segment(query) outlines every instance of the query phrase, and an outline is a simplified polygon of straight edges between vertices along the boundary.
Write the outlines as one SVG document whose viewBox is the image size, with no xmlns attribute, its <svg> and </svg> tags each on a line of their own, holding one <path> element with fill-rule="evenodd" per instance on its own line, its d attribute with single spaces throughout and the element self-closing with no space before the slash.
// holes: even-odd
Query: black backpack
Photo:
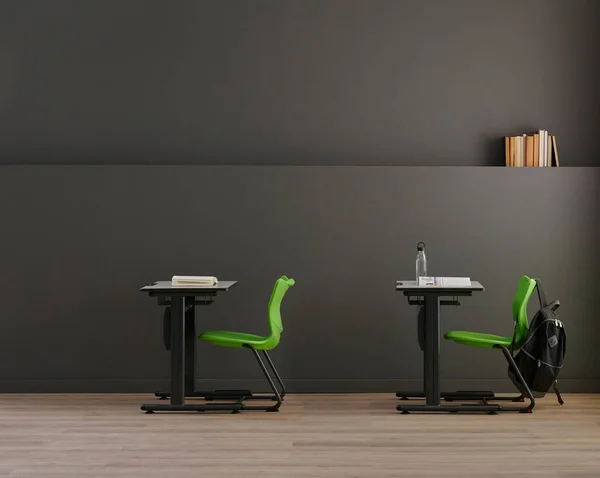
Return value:
<svg viewBox="0 0 600 478">
<path fill-rule="evenodd" d="M 548 304 L 540 280 L 535 280 L 540 304 L 540 308 L 532 319 L 526 339 L 514 359 L 517 366 L 527 384 L 535 397 L 543 397 L 553 385 L 558 397 L 557 379 L 562 368 L 566 351 L 566 335 L 564 327 L 556 312 L 561 303 L 557 300 Z M 526 391 L 509 365 L 508 375 L 520 392 L 526 395 Z M 511 355 L 513 352 L 515 339 L 513 335 L 513 342 L 511 346 Z"/>
</svg>

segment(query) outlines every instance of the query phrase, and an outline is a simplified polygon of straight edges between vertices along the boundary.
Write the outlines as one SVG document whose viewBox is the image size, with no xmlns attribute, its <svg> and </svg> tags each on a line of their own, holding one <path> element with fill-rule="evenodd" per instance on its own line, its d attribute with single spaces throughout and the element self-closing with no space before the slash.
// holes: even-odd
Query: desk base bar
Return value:
<svg viewBox="0 0 600 478">
<path fill-rule="evenodd" d="M 415 412 L 479 412 L 491 414 L 495 414 L 497 412 L 507 412 L 532 413 L 532 407 L 530 406 L 525 407 L 511 406 L 507 407 L 496 404 L 489 404 L 475 404 L 445 405 L 417 405 L 410 404 L 397 406 L 396 409 L 404 414 Z"/>
<path fill-rule="evenodd" d="M 242 411 L 256 411 L 279 412 L 279 407 L 275 406 L 263 407 L 246 405 L 240 402 L 235 403 L 214 403 L 192 404 L 177 405 L 165 404 L 145 404 L 141 406 L 141 410 L 147 413 L 164 412 L 196 412 L 219 411 L 230 411 L 235 413 Z"/>
<path fill-rule="evenodd" d="M 413 412 L 481 412 L 490 414 L 494 414 L 497 412 L 502 411 L 502 407 L 499 405 L 483 405 L 467 404 L 465 405 L 397 405 L 397 410 L 405 414 Z"/>
</svg>

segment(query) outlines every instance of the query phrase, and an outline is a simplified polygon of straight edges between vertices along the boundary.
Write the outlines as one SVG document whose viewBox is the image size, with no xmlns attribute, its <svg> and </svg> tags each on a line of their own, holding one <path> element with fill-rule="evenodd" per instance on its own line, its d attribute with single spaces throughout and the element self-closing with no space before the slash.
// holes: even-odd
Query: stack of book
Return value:
<svg viewBox="0 0 600 478">
<path fill-rule="evenodd" d="M 553 166 L 553 157 L 555 166 L 559 166 L 556 136 L 550 136 L 546 130 L 541 130 L 531 135 L 525 134 L 521 136 L 505 137 L 505 145 L 506 167 L 549 167 Z"/>
<path fill-rule="evenodd" d="M 218 284 L 218 278 L 211 276 L 188 276 L 174 275 L 171 280 L 172 286 L 191 287 L 195 286 L 202 287 L 209 287 Z"/>
</svg>

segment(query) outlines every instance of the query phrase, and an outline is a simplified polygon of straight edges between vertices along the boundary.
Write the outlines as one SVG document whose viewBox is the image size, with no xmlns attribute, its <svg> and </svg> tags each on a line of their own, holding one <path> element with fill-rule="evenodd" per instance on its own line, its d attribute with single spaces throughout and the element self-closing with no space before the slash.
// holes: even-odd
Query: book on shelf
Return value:
<svg viewBox="0 0 600 478">
<path fill-rule="evenodd" d="M 536 132 L 517 136 L 505 136 L 505 163 L 506 167 L 550 167 L 554 166 L 559 167 L 557 144 L 556 136 L 550 135 L 547 130 L 540 129 Z"/>
</svg>

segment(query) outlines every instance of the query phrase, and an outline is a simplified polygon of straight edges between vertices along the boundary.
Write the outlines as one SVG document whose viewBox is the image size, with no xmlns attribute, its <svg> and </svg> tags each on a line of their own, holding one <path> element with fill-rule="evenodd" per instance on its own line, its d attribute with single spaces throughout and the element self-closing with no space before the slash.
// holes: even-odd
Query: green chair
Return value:
<svg viewBox="0 0 600 478">
<path fill-rule="evenodd" d="M 535 405 L 534 396 L 523 378 L 514 361 L 512 351 L 520 348 L 526 339 L 529 327 L 527 315 L 527 304 L 536 286 L 536 281 L 526 276 L 521 276 L 512 307 L 512 312 L 514 323 L 514 344 L 512 336 L 503 336 L 467 331 L 449 331 L 443 336 L 447 340 L 452 340 L 456 343 L 473 347 L 497 349 L 501 350 L 520 383 L 523 384 L 526 395 L 530 402 L 528 406 L 512 407 L 500 407 L 498 411 L 517 411 L 525 413 L 531 413 Z M 496 397 L 493 393 L 489 400 L 524 401 L 524 396 L 514 397 Z"/>
<path fill-rule="evenodd" d="M 243 405 L 242 410 L 261 410 L 273 412 L 278 411 L 285 395 L 285 387 L 267 351 L 274 349 L 279 344 L 283 327 L 280 308 L 283 299 L 288 289 L 294 285 L 295 281 L 283 275 L 277 280 L 274 286 L 268 307 L 268 316 L 270 331 L 269 336 L 260 336 L 246 333 L 223 331 L 210 331 L 199 335 L 200 339 L 221 347 L 240 348 L 247 348 L 251 350 L 256 358 L 272 390 L 275 395 L 257 395 L 251 394 L 239 398 L 239 403 L 251 399 L 263 399 L 276 401 L 276 404 L 264 407 Z M 270 368 L 274 374 L 281 388 L 281 392 L 277 389 L 263 362 L 258 351 L 262 352 Z"/>
</svg>

